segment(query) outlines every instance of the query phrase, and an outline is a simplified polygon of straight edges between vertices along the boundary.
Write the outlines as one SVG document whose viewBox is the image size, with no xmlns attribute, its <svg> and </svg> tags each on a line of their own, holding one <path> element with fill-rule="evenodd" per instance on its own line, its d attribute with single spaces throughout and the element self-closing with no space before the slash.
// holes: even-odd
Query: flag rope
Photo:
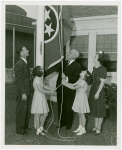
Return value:
<svg viewBox="0 0 122 150">
<path fill-rule="evenodd" d="M 45 136 L 52 139 L 55 139 L 60 141 L 75 141 L 76 140 L 76 137 L 64 137 L 60 135 L 60 132 L 59 132 L 60 131 L 60 120 L 59 120 L 59 126 L 58 126 L 58 136 L 61 137 L 63 139 L 56 138 L 48 135 L 49 135 L 45 134 Z M 53 111 L 51 100 L 52 100 L 52 93 L 51 93 L 51 97 L 50 97 L 50 105 L 51 105 L 52 115 L 53 117 L 52 117 L 52 120 L 49 126 L 48 126 L 48 128 L 45 130 L 48 131 L 49 128 L 50 128 L 54 120 L 54 112 Z M 59 85 L 56 89 L 57 90 L 62 84 Z M 61 111 L 60 115 L 63 112 Z M 62 106 L 61 106 L 62 107 Z M 60 119 L 61 119 L 61 118 Z"/>
<path fill-rule="evenodd" d="M 52 124 L 54 120 L 54 114 L 51 101 L 52 99 L 52 94 L 51 92 L 50 103 L 50 104 L 52 112 L 52 117 L 53 115 L 52 120 L 50 124 L 46 130 L 48 130 Z M 63 84 L 61 84 L 54 90 L 56 90 Z"/>
<path fill-rule="evenodd" d="M 62 95 L 61 110 L 59 120 L 58 132 L 58 136 L 64 139 L 60 139 L 56 138 L 46 135 L 46 136 L 50 138 L 59 140 L 64 141 L 75 141 L 76 139 L 76 137 L 64 137 L 60 135 L 60 124 L 62 112 L 63 100 L 63 87 L 62 83 L 55 89 L 57 90 L 62 84 Z M 59 39 L 60 51 L 60 55 L 62 58 L 63 50 L 63 43 L 62 28 L 62 4 L 61 6 L 61 14 L 60 12 L 61 16 L 60 15 L 61 19 L 61 35 L 59 30 Z M 51 92 L 50 102 L 53 118 L 52 116 L 52 120 L 48 128 L 46 129 L 48 130 L 52 124 L 54 120 L 54 114 L 51 101 L 52 97 L 52 93 Z M 61 61 L 62 71 L 63 74 L 63 58 Z M 60 28 L 59 29 L 60 31 Z"/>
</svg>

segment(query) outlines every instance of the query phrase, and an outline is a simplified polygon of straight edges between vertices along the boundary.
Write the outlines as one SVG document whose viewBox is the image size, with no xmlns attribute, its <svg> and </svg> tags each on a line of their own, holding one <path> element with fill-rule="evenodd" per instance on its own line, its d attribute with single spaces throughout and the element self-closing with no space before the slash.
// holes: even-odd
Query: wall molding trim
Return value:
<svg viewBox="0 0 122 150">
<path fill-rule="evenodd" d="M 69 19 L 73 22 L 87 21 L 101 20 L 106 19 L 104 20 L 113 19 L 118 19 L 118 15 L 107 15 L 103 16 L 97 16 L 89 17 L 75 18 L 73 18 Z"/>
</svg>

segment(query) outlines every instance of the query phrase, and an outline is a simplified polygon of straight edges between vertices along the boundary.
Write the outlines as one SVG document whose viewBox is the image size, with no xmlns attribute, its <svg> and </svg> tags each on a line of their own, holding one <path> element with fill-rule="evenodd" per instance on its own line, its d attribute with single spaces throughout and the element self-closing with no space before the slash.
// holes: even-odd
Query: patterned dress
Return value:
<svg viewBox="0 0 122 150">
<path fill-rule="evenodd" d="M 106 116 L 105 100 L 105 95 L 104 86 L 102 89 L 99 95 L 99 97 L 96 101 L 94 98 L 94 97 L 98 90 L 102 79 L 106 79 L 107 73 L 107 71 L 105 67 L 101 66 L 97 67 L 99 68 L 95 68 L 94 66 L 92 74 L 93 78 L 93 82 L 91 88 L 89 96 L 89 101 L 91 113 L 91 115 L 97 118 L 102 118 Z"/>
</svg>

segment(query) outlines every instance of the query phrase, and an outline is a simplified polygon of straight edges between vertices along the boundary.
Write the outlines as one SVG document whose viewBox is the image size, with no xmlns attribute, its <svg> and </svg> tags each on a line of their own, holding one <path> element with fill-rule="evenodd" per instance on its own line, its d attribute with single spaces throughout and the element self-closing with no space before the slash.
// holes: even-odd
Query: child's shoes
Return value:
<svg viewBox="0 0 122 150">
<path fill-rule="evenodd" d="M 42 132 L 43 131 L 39 129 L 41 128 L 37 129 L 36 135 L 46 135 Z"/>
<path fill-rule="evenodd" d="M 40 134 L 41 135 L 45 135 L 45 133 L 41 131 Z"/>
<path fill-rule="evenodd" d="M 79 130 L 81 131 L 75 135 L 81 135 L 86 133 L 86 130 L 85 129 L 81 129 L 83 130 Z"/>
<path fill-rule="evenodd" d="M 76 133 L 81 131 L 82 130 L 82 126 L 80 124 L 79 127 L 74 131 L 72 131 Z"/>
<path fill-rule="evenodd" d="M 92 132 L 96 132 L 97 128 L 95 126 L 92 130 Z"/>
<path fill-rule="evenodd" d="M 37 129 L 36 134 L 37 135 L 39 135 L 41 131 L 39 130 L 41 129 Z"/>
<path fill-rule="evenodd" d="M 97 129 L 95 133 L 97 135 L 99 135 L 101 133 L 101 129 L 99 130 Z"/>
<path fill-rule="evenodd" d="M 44 133 L 48 133 L 48 131 L 44 129 L 42 130 Z"/>
</svg>

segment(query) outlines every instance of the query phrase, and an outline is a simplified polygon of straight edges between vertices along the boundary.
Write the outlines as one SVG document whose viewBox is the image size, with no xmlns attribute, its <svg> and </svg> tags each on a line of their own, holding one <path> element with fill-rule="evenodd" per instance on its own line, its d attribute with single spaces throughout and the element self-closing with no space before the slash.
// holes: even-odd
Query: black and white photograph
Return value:
<svg viewBox="0 0 122 150">
<path fill-rule="evenodd" d="M 28 146 L 37 146 L 40 148 L 55 148 L 69 146 L 75 146 L 75 148 L 89 147 L 100 148 L 104 147 L 109 148 L 120 148 L 121 140 L 121 114 L 120 110 L 121 104 L 120 90 L 121 78 L 121 67 L 120 38 L 121 32 L 120 28 L 121 16 L 121 2 L 108 1 L 84 2 L 76 2 L 64 1 L 60 2 L 22 1 L 10 1 L 6 2 L 2 2 L 2 15 L 1 28 L 2 32 L 1 37 L 2 45 L 1 49 L 2 71 L 6 74 L 1 74 L 1 78 L 6 79 L 0 81 L 4 84 L 1 88 L 1 94 L 3 97 L 1 101 L 2 109 L 2 119 L 1 124 L 2 134 L 2 146 L 6 148 L 10 146 L 12 148 L 19 146 L 19 148 L 28 148 Z"/>
</svg>

